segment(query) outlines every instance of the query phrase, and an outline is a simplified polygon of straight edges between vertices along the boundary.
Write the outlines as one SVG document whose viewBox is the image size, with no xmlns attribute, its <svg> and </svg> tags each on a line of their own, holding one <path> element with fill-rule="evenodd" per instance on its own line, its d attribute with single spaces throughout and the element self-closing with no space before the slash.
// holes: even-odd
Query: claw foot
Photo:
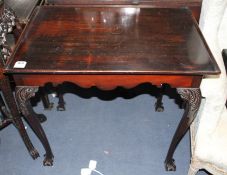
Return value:
<svg viewBox="0 0 227 175">
<path fill-rule="evenodd" d="M 163 104 L 157 104 L 156 102 L 155 107 L 155 111 L 158 112 L 163 112 L 164 111 L 164 107 Z"/>
<path fill-rule="evenodd" d="M 49 156 L 44 155 L 45 157 L 44 162 L 43 160 L 43 165 L 46 166 L 53 166 L 53 162 L 54 156 L 53 155 Z"/>
<path fill-rule="evenodd" d="M 54 103 L 49 103 L 48 107 L 45 107 L 44 110 L 50 110 L 54 107 Z"/>
<path fill-rule="evenodd" d="M 175 159 L 174 161 L 174 159 L 170 159 L 172 160 L 165 161 L 165 167 L 166 171 L 176 171 Z"/>
<path fill-rule="evenodd" d="M 59 104 L 57 107 L 57 111 L 65 111 L 65 105 L 63 104 Z"/>
<path fill-rule="evenodd" d="M 29 151 L 29 152 L 31 156 L 33 159 L 37 159 L 39 156 L 40 158 L 40 156 L 37 150 L 35 148 Z"/>
<path fill-rule="evenodd" d="M 46 121 L 47 119 L 45 115 L 41 114 L 37 114 L 37 117 L 40 123 L 42 123 Z"/>
<path fill-rule="evenodd" d="M 164 111 L 164 107 L 162 106 L 156 106 L 155 109 L 156 112 L 163 112 Z"/>
</svg>

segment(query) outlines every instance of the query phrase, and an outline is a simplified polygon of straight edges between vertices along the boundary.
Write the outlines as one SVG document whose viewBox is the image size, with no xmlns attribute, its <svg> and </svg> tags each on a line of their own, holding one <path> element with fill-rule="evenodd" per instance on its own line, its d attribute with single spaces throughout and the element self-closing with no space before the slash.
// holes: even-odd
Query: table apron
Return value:
<svg viewBox="0 0 227 175">
<path fill-rule="evenodd" d="M 119 86 L 126 88 L 132 88 L 140 84 L 145 83 L 150 83 L 158 87 L 165 83 L 170 85 L 173 88 L 199 88 L 202 78 L 201 74 L 197 76 L 185 75 L 66 75 L 56 74 L 58 75 L 36 74 L 31 75 L 23 74 L 12 75 L 17 86 L 43 86 L 48 83 L 52 83 L 53 85 L 60 84 L 64 82 L 70 82 L 84 88 L 89 88 L 95 86 L 101 89 L 106 90 L 110 90 L 115 88 Z"/>
</svg>

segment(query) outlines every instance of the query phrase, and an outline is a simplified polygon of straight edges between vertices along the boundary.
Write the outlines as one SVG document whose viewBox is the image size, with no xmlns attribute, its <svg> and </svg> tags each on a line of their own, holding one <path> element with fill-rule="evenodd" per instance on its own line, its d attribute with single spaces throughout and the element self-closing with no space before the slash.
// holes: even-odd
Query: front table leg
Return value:
<svg viewBox="0 0 227 175">
<path fill-rule="evenodd" d="M 44 146 L 46 152 L 44 161 L 43 162 L 44 166 L 52 166 L 53 164 L 53 155 L 47 138 L 43 129 L 37 117 L 35 116 L 38 115 L 34 112 L 29 99 L 34 96 L 36 92 L 37 92 L 39 87 L 35 86 L 31 87 L 23 86 L 17 86 L 16 89 L 16 98 L 18 102 L 19 107 L 22 113 L 25 117 L 43 145 L 43 148 Z"/>
<path fill-rule="evenodd" d="M 40 156 L 38 152 L 34 147 L 25 129 L 25 127 L 22 120 L 18 110 L 16 102 L 12 92 L 11 89 L 9 81 L 7 77 L 3 77 L 0 82 L 0 88 L 2 91 L 3 95 L 5 99 L 5 101 L 8 107 L 10 107 L 10 111 L 12 116 L 8 116 L 11 117 L 12 117 L 14 125 L 15 125 L 19 132 L 29 152 L 33 159 L 35 159 Z"/>
<path fill-rule="evenodd" d="M 196 116 L 197 113 L 201 102 L 201 92 L 199 88 L 178 88 L 177 91 L 178 93 L 185 102 L 186 103 L 185 107 L 185 111 L 181 120 L 175 133 L 170 146 L 166 157 L 165 164 L 166 171 L 174 171 L 176 170 L 176 166 L 174 162 L 173 155 L 178 144 L 182 138 L 188 130 L 191 124 Z"/>
</svg>

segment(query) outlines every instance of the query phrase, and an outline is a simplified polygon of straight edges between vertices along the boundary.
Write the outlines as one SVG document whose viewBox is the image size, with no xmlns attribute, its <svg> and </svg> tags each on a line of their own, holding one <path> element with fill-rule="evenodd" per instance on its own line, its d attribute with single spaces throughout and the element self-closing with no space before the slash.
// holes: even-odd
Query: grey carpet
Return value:
<svg viewBox="0 0 227 175">
<path fill-rule="evenodd" d="M 131 99 L 124 99 L 120 97 L 113 100 L 106 101 L 93 97 L 88 99 L 79 97 L 78 95 L 65 94 L 66 107 L 66 111 L 62 112 L 56 111 L 55 108 L 50 111 L 44 111 L 41 103 L 34 107 L 35 111 L 41 113 L 45 113 L 48 119 L 43 125 L 45 132 L 49 139 L 55 158 L 53 167 L 43 167 L 42 164 L 44 149 L 28 126 L 27 130 L 35 146 L 39 151 L 41 157 L 36 160 L 32 160 L 27 151 L 15 127 L 11 125 L 0 132 L 0 137 L 1 141 L 0 146 L 0 175 L 80 175 L 80 169 L 88 167 L 89 160 L 97 160 L 97 169 L 105 175 L 186 175 L 188 170 L 190 155 L 189 133 L 185 136 L 179 145 L 174 157 L 177 165 L 177 172 L 166 172 L 164 168 L 164 160 L 172 137 L 182 115 L 183 111 L 175 104 L 173 99 L 169 99 L 166 95 L 164 98 L 165 111 L 161 113 L 155 113 L 154 108 L 155 98 L 146 94 L 140 95 Z M 202 171 L 196 175 L 208 175 Z M 51 100 L 57 103 L 57 99 L 51 97 Z M 92 175 L 98 174 L 94 172 Z"/>
</svg>

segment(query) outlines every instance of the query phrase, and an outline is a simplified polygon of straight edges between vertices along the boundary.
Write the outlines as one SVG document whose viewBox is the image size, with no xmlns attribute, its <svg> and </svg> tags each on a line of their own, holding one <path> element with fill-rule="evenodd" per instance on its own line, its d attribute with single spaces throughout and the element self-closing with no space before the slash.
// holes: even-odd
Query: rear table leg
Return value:
<svg viewBox="0 0 227 175">
<path fill-rule="evenodd" d="M 159 91 L 159 92 L 156 103 L 155 104 L 155 111 L 158 112 L 163 112 L 164 110 L 163 101 L 162 103 L 163 96 L 165 89 L 165 85 L 162 85 Z"/>
<path fill-rule="evenodd" d="M 64 92 L 63 94 L 63 85 L 59 85 L 57 88 L 57 92 L 59 100 L 58 103 L 57 110 L 60 111 L 65 111 L 65 104 L 63 96 Z"/>
<path fill-rule="evenodd" d="M 43 103 L 44 109 L 47 110 L 51 110 L 53 107 L 53 103 L 50 103 L 50 101 L 47 93 L 46 92 L 44 87 L 40 87 L 41 99 Z"/>
</svg>

